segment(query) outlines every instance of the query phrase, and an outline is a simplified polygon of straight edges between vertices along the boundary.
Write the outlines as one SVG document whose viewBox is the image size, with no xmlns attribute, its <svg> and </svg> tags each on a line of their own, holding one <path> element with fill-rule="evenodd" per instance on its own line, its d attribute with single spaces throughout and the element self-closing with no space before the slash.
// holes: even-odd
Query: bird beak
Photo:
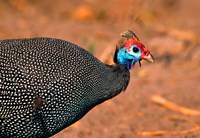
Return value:
<svg viewBox="0 0 200 138">
<path fill-rule="evenodd" d="M 142 59 L 149 61 L 153 63 L 154 63 L 154 58 L 150 52 L 147 53 L 149 54 L 142 56 Z"/>
</svg>

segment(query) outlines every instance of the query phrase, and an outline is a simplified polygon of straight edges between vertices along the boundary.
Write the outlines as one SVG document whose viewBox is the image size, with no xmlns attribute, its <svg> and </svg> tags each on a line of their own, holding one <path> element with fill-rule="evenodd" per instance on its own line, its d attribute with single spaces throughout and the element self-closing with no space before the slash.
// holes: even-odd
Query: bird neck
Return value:
<svg viewBox="0 0 200 138">
<path fill-rule="evenodd" d="M 113 60 L 115 64 L 114 68 L 115 67 L 119 67 L 120 65 L 123 66 L 129 70 L 133 67 L 134 67 L 135 63 L 135 60 L 131 59 L 126 55 L 125 55 L 123 51 L 125 51 L 123 49 L 119 49 L 117 46 L 115 52 L 113 59 Z M 122 67 L 119 69 L 124 69 Z M 124 58 L 125 57 L 127 58 Z"/>
<path fill-rule="evenodd" d="M 107 100 L 112 98 L 120 93 L 120 92 L 125 91 L 128 85 L 130 78 L 130 74 L 129 70 L 122 65 L 118 64 L 110 65 L 105 64 L 106 67 L 105 72 L 99 72 L 102 73 L 99 77 L 100 77 L 101 83 L 96 84 L 97 86 L 96 93 L 93 94 L 89 93 L 89 95 L 85 96 L 87 101 L 86 106 L 90 106 L 87 108 L 90 109 L 94 107 L 94 105 L 97 105 Z M 89 103 L 91 104 L 88 104 Z"/>
<path fill-rule="evenodd" d="M 112 91 L 108 97 L 108 99 L 109 99 L 115 96 L 120 93 L 120 92 L 125 91 L 129 83 L 130 77 L 130 73 L 128 69 L 122 65 L 120 64 L 116 64 L 112 65 L 107 65 L 111 70 L 112 72 L 110 76 L 109 75 L 107 79 L 111 81 L 112 85 L 111 85 L 112 87 L 110 91 Z"/>
<path fill-rule="evenodd" d="M 123 48 L 119 50 L 118 51 L 116 56 L 118 57 L 116 57 L 117 59 L 116 58 L 117 62 L 116 60 L 117 63 L 122 65 L 126 67 L 126 68 L 130 70 L 134 65 L 134 61 L 131 56 L 131 59 L 130 56 L 125 54 L 124 52 L 124 48 Z"/>
</svg>

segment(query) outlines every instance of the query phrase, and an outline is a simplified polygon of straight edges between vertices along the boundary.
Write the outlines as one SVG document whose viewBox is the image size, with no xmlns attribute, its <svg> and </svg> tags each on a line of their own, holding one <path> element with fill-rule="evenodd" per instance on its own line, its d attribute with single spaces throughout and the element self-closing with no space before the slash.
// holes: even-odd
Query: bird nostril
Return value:
<svg viewBox="0 0 200 138">
<path fill-rule="evenodd" d="M 150 52 L 146 50 L 142 53 L 144 53 L 144 55 L 148 56 Z"/>
</svg>

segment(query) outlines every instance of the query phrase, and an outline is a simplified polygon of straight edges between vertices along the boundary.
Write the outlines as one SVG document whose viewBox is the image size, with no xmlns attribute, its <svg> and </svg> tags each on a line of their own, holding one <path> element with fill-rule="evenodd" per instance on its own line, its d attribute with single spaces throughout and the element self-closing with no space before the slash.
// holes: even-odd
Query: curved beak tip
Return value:
<svg viewBox="0 0 200 138">
<path fill-rule="evenodd" d="M 143 59 L 147 60 L 148 61 L 154 63 L 155 62 L 154 58 L 151 54 L 150 52 L 148 55 L 143 57 Z"/>
</svg>

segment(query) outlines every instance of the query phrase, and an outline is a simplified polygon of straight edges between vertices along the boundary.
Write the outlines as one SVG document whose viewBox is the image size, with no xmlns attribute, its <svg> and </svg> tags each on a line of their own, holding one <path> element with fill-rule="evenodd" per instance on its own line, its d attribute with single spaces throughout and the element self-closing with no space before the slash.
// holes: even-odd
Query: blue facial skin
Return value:
<svg viewBox="0 0 200 138">
<path fill-rule="evenodd" d="M 132 45 L 129 51 L 126 47 L 124 47 L 120 49 L 119 50 L 117 56 L 117 58 L 118 62 L 126 67 L 130 70 L 132 66 L 133 65 L 141 59 L 140 57 L 142 52 L 141 51 L 136 45 Z"/>
</svg>

